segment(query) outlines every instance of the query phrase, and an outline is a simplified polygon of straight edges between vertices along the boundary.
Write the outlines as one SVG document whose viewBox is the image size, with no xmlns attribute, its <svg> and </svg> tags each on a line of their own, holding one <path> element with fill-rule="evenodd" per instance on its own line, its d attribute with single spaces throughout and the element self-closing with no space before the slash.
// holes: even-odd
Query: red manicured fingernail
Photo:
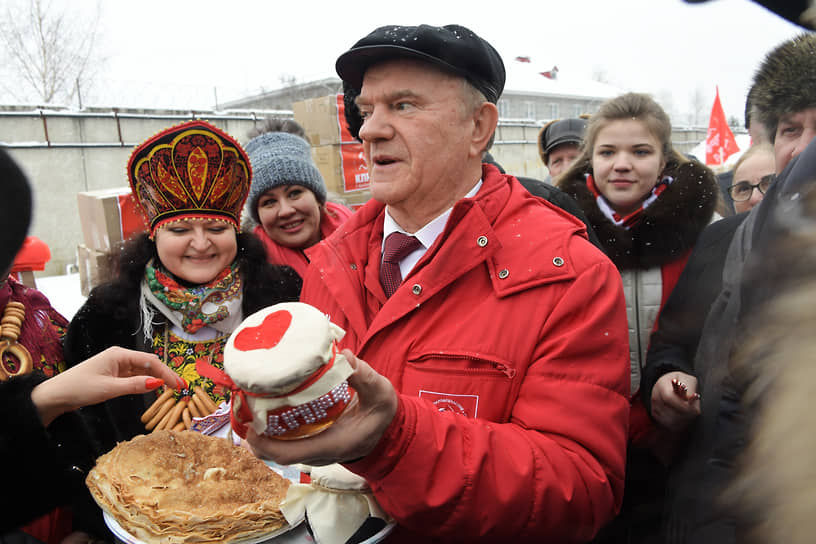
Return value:
<svg viewBox="0 0 816 544">
<path fill-rule="evenodd" d="M 185 390 L 189 387 L 188 386 L 186 382 L 181 376 L 177 377 L 177 390 Z"/>
<path fill-rule="evenodd" d="M 150 377 L 145 379 L 145 386 L 148 390 L 152 390 L 158 388 L 164 384 L 164 380 L 158 378 Z"/>
</svg>

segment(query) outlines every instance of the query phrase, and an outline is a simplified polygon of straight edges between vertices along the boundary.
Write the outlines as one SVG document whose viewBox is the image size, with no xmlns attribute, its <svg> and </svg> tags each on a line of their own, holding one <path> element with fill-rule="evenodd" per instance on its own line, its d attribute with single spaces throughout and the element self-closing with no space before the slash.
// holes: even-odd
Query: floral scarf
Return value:
<svg viewBox="0 0 816 544">
<path fill-rule="evenodd" d="M 155 266 L 152 261 L 147 264 L 142 284 L 142 296 L 160 311 L 169 321 L 188 333 L 194 334 L 206 326 L 225 333 L 231 333 L 242 320 L 242 284 L 236 263 L 232 263 L 208 283 L 191 287 L 181 285 L 162 266 Z"/>
</svg>

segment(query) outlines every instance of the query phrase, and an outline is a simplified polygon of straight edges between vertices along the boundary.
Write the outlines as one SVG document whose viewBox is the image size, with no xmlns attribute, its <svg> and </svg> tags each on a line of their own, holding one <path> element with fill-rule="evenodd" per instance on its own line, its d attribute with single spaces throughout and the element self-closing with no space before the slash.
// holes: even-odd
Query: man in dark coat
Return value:
<svg viewBox="0 0 816 544">
<path fill-rule="evenodd" d="M 642 387 L 651 394 L 642 397 L 656 422 L 679 432 L 688 428 L 689 436 L 675 468 L 667 518 L 667 542 L 739 542 L 740 529 L 735 514 L 720 502 L 720 495 L 733 476 L 734 461 L 743 447 L 750 417 L 740 405 L 744 387 L 731 373 L 729 363 L 734 348 L 740 345 L 743 338 L 758 331 L 741 330 L 745 318 L 774 293 L 753 290 L 742 282 L 744 268 L 755 258 L 756 250 L 770 243 L 784 225 L 781 219 L 790 203 L 816 180 L 816 146 L 812 141 L 816 128 L 816 35 L 805 34 L 786 42 L 769 53 L 757 72 L 754 82 L 754 113 L 767 130 L 774 145 L 778 178 L 762 202 L 750 212 L 726 219 L 709 227 L 702 235 L 672 295 L 661 313 L 658 329 L 652 336 Z M 674 393 L 671 379 L 680 380 L 687 388 L 686 393 Z M 698 317 L 707 314 L 704 324 Z"/>
</svg>

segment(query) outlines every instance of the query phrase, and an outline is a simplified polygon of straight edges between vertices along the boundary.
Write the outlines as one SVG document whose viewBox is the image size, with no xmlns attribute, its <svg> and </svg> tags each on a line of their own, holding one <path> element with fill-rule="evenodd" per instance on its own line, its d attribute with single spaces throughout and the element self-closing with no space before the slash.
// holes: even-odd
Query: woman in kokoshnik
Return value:
<svg viewBox="0 0 816 544">
<path fill-rule="evenodd" d="M 208 365 L 223 369 L 223 348 L 229 335 L 248 314 L 275 303 L 297 300 L 302 281 L 290 267 L 268 264 L 263 245 L 251 233 L 239 233 L 240 215 L 251 184 L 251 167 L 245 151 L 232 137 L 204 121 L 192 121 L 164 130 L 136 148 L 127 163 L 130 186 L 144 213 L 150 231 L 130 239 L 119 257 L 117 279 L 94 289 L 69 326 L 65 344 L 66 361 L 71 366 L 112 345 L 153 352 L 185 380 L 187 386 L 177 393 L 165 392 L 162 415 L 173 414 L 168 418 L 142 418 L 155 400 L 155 394 L 120 398 L 87 410 L 94 410 L 94 434 L 100 452 L 107 451 L 121 441 L 157 428 L 172 428 L 192 416 L 206 415 L 229 396 L 229 389 L 204 376 Z"/>
</svg>

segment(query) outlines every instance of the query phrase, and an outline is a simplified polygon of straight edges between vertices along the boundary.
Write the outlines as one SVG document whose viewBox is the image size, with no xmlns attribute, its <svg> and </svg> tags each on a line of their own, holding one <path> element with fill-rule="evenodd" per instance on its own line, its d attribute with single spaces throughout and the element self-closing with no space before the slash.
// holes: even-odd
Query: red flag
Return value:
<svg viewBox="0 0 816 544">
<path fill-rule="evenodd" d="M 531 61 L 530 57 L 528 56 L 517 56 L 515 59 L 516 61 L 524 63 L 530 63 Z"/>
<path fill-rule="evenodd" d="M 726 117 L 721 104 L 717 86 L 715 100 L 712 108 L 706 140 L 706 159 L 705 161 L 707 165 L 716 165 L 723 164 L 730 155 L 739 151 L 735 138 L 727 122 Z"/>
<path fill-rule="evenodd" d="M 557 66 L 553 66 L 552 70 L 544 72 L 540 72 L 540 76 L 541 75 L 549 79 L 556 79 L 557 77 L 558 70 Z"/>
</svg>

